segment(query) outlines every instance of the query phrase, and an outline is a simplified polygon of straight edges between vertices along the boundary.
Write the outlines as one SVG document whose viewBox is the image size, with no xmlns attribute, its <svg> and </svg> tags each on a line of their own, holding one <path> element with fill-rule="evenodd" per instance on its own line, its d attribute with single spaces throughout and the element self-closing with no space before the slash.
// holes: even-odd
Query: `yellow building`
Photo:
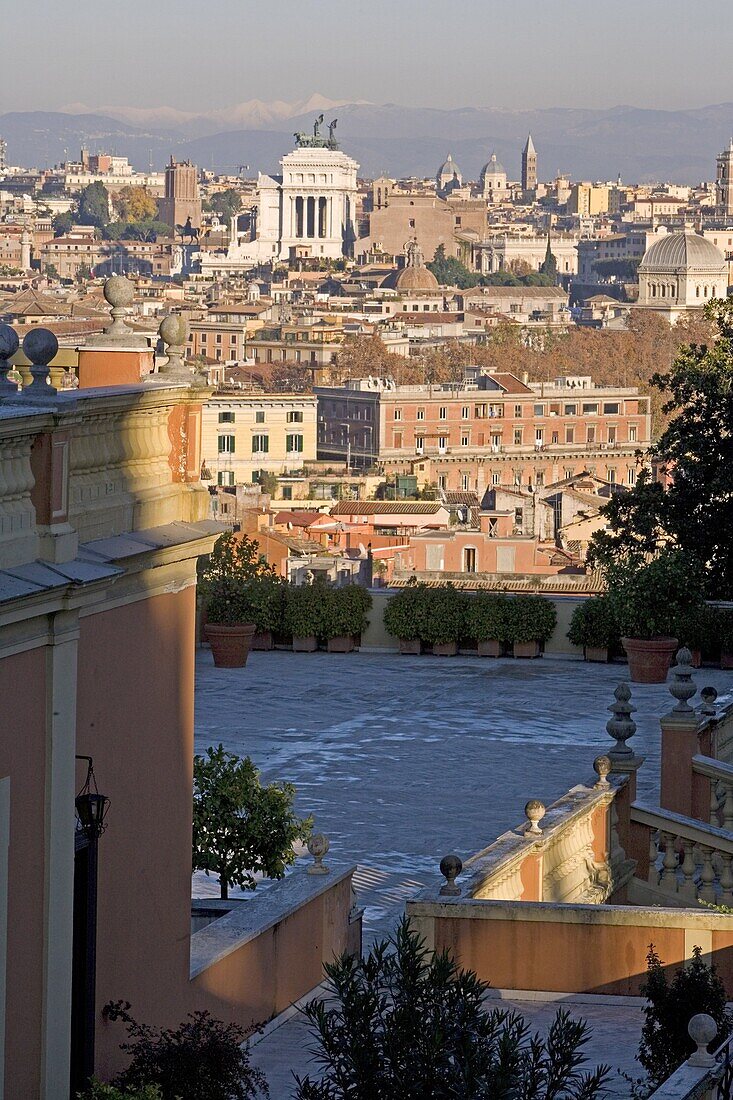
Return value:
<svg viewBox="0 0 733 1100">
<path fill-rule="evenodd" d="M 202 458 L 216 485 L 227 486 L 250 483 L 259 478 L 260 470 L 279 475 L 302 469 L 305 461 L 316 461 L 316 396 L 303 394 L 230 394 L 213 395 L 204 406 L 202 424 Z"/>
<path fill-rule="evenodd" d="M 584 216 L 591 216 L 608 212 L 609 206 L 609 187 L 604 185 L 595 185 L 585 182 L 573 184 L 567 203 L 567 212 Z"/>
</svg>

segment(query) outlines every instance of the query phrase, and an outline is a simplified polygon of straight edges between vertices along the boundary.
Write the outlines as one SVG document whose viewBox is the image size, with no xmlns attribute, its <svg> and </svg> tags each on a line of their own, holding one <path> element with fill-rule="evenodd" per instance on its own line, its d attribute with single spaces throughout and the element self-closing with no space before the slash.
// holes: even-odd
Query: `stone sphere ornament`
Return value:
<svg viewBox="0 0 733 1100">
<path fill-rule="evenodd" d="M 311 835 L 307 843 L 308 850 L 314 860 L 314 864 L 308 868 L 307 873 L 311 875 L 321 875 L 329 873 L 329 868 L 322 862 L 330 847 L 330 843 L 328 839 L 324 834 L 318 833 Z"/>
<path fill-rule="evenodd" d="M 717 1064 L 714 1056 L 708 1052 L 708 1046 L 715 1039 L 718 1029 L 714 1019 L 706 1013 L 700 1013 L 692 1017 L 688 1025 L 688 1034 L 698 1049 L 688 1058 L 688 1065 L 702 1067 L 711 1067 Z"/>
<path fill-rule="evenodd" d="M 110 307 L 126 309 L 132 307 L 134 300 L 134 287 L 128 278 L 122 275 L 113 275 L 106 280 L 103 287 L 103 294 Z"/>
<path fill-rule="evenodd" d="M 161 321 L 159 328 L 159 334 L 164 343 L 169 346 L 184 346 L 187 338 L 187 327 L 185 319 L 179 314 L 170 314 Z"/>
<path fill-rule="evenodd" d="M 532 799 L 526 803 L 524 811 L 529 824 L 525 831 L 527 834 L 538 835 L 543 832 L 539 827 L 539 823 L 545 815 L 546 809 L 544 805 L 540 800 Z"/>
<path fill-rule="evenodd" d="M 10 360 L 19 347 L 19 338 L 17 332 L 10 325 L 0 325 L 0 397 L 11 397 L 18 394 L 18 385 L 7 378 L 10 370 L 14 368 Z"/>
<path fill-rule="evenodd" d="M 58 341 L 54 333 L 47 329 L 38 327 L 33 329 L 27 333 L 23 341 L 23 351 L 26 357 L 31 362 L 30 371 L 33 381 L 23 389 L 22 394 L 24 398 L 47 400 L 55 395 L 57 391 L 54 387 L 48 384 L 50 374 L 48 365 L 54 358 L 58 351 Z"/>
<path fill-rule="evenodd" d="M 455 880 L 461 872 L 463 867 L 462 861 L 458 855 L 454 853 L 450 853 L 442 858 L 440 864 L 440 872 L 447 881 L 440 889 L 439 893 L 444 896 L 458 896 L 461 892 L 461 888 L 457 886 Z"/>
<path fill-rule="evenodd" d="M 600 755 L 594 759 L 593 764 L 594 769 L 598 777 L 598 781 L 594 785 L 595 789 L 606 789 L 611 786 L 607 778 L 611 770 L 611 759 L 606 755 Z"/>
</svg>

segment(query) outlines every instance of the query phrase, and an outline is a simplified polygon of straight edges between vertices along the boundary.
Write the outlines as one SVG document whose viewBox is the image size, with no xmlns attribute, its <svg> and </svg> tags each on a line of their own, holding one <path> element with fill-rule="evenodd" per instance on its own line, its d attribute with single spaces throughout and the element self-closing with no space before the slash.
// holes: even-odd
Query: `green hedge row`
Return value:
<svg viewBox="0 0 733 1100">
<path fill-rule="evenodd" d="M 501 594 L 482 592 L 470 595 L 449 584 L 433 587 L 418 583 L 408 585 L 389 600 L 384 613 L 384 623 L 386 631 L 402 640 L 418 640 L 423 643 L 433 645 L 464 641 L 497 641 L 505 644 L 548 641 L 556 624 L 556 611 L 553 603 L 541 596 L 522 595 L 509 597 Z"/>
</svg>

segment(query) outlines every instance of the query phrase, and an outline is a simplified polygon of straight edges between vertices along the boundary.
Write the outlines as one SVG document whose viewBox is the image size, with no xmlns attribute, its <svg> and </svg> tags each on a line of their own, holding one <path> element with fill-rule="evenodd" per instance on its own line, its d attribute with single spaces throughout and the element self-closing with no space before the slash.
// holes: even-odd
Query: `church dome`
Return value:
<svg viewBox="0 0 733 1100">
<path fill-rule="evenodd" d="M 398 272 L 392 284 L 393 288 L 398 291 L 433 291 L 439 289 L 439 284 L 435 275 L 426 266 L 407 266 Z"/>
<path fill-rule="evenodd" d="M 720 250 L 710 241 L 695 233 L 687 232 L 665 234 L 651 246 L 646 252 L 639 267 L 639 273 L 650 274 L 690 271 L 715 274 L 725 274 L 726 262 Z"/>
<path fill-rule="evenodd" d="M 492 153 L 489 160 L 482 170 L 481 177 L 484 178 L 487 176 L 504 175 L 506 174 L 505 170 L 501 163 L 497 159 L 496 154 Z"/>
<path fill-rule="evenodd" d="M 439 169 L 437 174 L 439 178 L 450 180 L 452 179 L 454 175 L 460 177 L 461 175 L 460 169 L 453 159 L 451 154 L 449 153 L 446 159 Z"/>
</svg>

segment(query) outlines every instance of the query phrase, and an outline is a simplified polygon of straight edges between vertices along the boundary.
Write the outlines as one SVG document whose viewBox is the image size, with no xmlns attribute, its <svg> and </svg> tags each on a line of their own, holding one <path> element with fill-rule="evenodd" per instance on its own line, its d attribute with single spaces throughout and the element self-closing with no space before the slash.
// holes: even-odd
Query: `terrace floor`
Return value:
<svg viewBox="0 0 733 1100">
<path fill-rule="evenodd" d="M 296 784 L 298 811 L 314 815 L 316 828 L 329 836 L 333 856 L 359 864 L 355 884 L 365 909 L 364 944 L 392 929 L 407 897 L 438 876 L 441 855 L 454 850 L 465 858 L 523 820 L 523 806 L 530 797 L 549 803 L 592 774 L 592 759 L 612 746 L 604 727 L 616 683 L 629 678 L 626 665 L 600 665 L 544 658 L 538 660 L 414 657 L 393 654 L 253 653 L 243 670 L 215 670 L 208 649 L 201 649 L 197 660 L 196 751 L 221 742 L 227 750 L 251 756 L 266 780 L 287 780 Z M 638 776 L 640 797 L 656 799 L 659 769 L 659 717 L 674 704 L 664 685 L 632 686 L 638 731 L 630 744 L 647 759 Z M 292 1094 L 290 1069 L 306 1070 L 306 1036 L 297 1015 L 260 1041 L 254 1055 L 271 1079 L 273 1100 L 284 1100 Z M 577 1010 L 593 1022 L 600 1057 L 614 1051 L 613 1065 L 629 1065 L 640 1023 L 638 1001 L 621 1008 L 604 999 Z M 711 683 L 721 694 L 733 687 L 732 673 L 707 668 L 694 674 L 699 689 Z M 526 1016 L 541 1027 L 556 1008 L 533 1001 Z M 199 896 L 217 894 L 215 881 L 196 875 L 193 892 Z"/>
</svg>

